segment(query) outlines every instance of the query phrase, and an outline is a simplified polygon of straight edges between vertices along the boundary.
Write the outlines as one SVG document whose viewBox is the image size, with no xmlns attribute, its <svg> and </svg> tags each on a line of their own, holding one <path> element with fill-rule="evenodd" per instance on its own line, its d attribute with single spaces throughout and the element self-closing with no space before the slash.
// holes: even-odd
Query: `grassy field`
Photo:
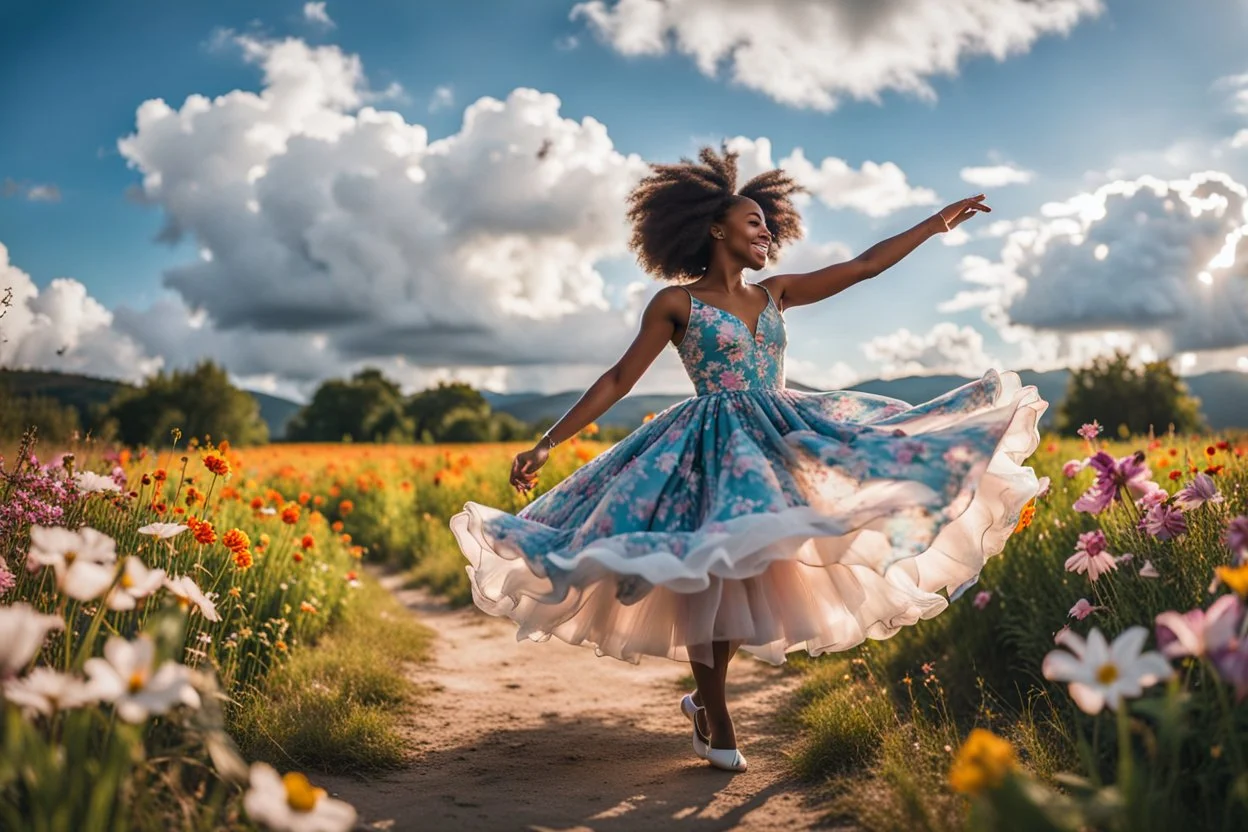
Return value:
<svg viewBox="0 0 1248 832">
<path fill-rule="evenodd" d="M 1248 690 L 1248 653 L 1241 593 L 1248 592 L 1248 568 L 1237 567 L 1248 526 L 1248 473 L 1243 438 L 1213 436 L 1103 443 L 1099 438 L 1043 442 L 1032 463 L 1052 484 L 975 586 L 935 619 L 840 655 L 789 659 L 804 683 L 784 714 L 804 739 L 792 755 L 793 770 L 822 789 L 830 816 L 869 829 L 1234 829 L 1248 806 L 1248 717 L 1238 702 Z M 129 612 L 71 597 L 56 568 L 15 569 L 5 602 L 20 600 L 64 620 L 68 636 L 53 636 L 33 663 L 78 675 L 110 634 L 132 639 L 148 631 L 188 670 L 210 670 L 227 697 L 215 724 L 206 705 L 180 722 L 173 707 L 137 739 L 149 759 L 177 757 L 182 775 L 210 758 L 216 773 L 188 778 L 204 796 L 189 815 L 238 820 L 246 770 L 229 777 L 230 760 L 270 761 L 275 767 L 364 771 L 399 764 L 407 753 L 393 715 L 413 700 L 401 668 L 423 656 L 429 634 L 400 620 L 381 590 L 362 582 L 361 560 L 392 566 L 461 603 L 471 602 L 462 558 L 446 521 L 469 499 L 515 512 L 608 446 L 577 437 L 556 449 L 533 494 L 520 496 L 506 485 L 510 461 L 520 446 L 277 445 L 237 452 L 209 447 L 142 455 L 81 455 L 90 469 L 126 485 L 71 497 L 51 525 L 88 525 L 110 535 L 119 555 L 136 555 L 148 567 L 191 577 L 213 607 L 213 619 L 192 592 L 169 589 Z M 81 756 L 62 765 L 108 765 L 117 718 L 101 706 L 97 728 L 76 724 L 73 712 L 22 717 L 10 702 L 6 722 L 50 755 L 42 777 L 69 776 L 55 765 L 50 737 L 81 731 Z M 67 476 L 55 465 L 27 482 L 9 477 L 0 529 L 7 563 L 16 567 L 26 557 L 33 498 Z M 137 784 L 128 808 L 153 800 L 166 819 L 183 805 L 156 790 L 172 774 L 150 764 L 121 769 L 117 777 Z M 53 800 L 43 780 L 0 767 L 0 787 L 9 807 Z M 166 540 L 138 531 L 152 522 L 193 526 Z"/>
</svg>

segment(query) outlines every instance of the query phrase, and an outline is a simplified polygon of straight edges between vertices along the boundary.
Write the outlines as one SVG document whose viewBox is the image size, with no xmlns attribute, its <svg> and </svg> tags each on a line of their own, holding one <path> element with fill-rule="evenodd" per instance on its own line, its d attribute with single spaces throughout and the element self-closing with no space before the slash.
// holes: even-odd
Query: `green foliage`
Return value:
<svg viewBox="0 0 1248 832">
<path fill-rule="evenodd" d="M 0 439 L 16 440 L 30 427 L 37 427 L 41 437 L 52 442 L 67 442 L 81 430 L 77 411 L 71 407 L 63 405 L 54 399 L 42 396 L 15 396 L 0 379 Z"/>
<path fill-rule="evenodd" d="M 1103 356 L 1095 359 L 1088 367 L 1071 371 L 1066 394 L 1058 412 L 1058 430 L 1072 434 L 1083 424 L 1098 420 L 1108 428 L 1111 434 L 1124 438 L 1131 435 L 1164 434 L 1172 427 L 1176 433 L 1189 433 L 1203 429 L 1200 401 L 1189 394 L 1187 387 L 1167 361 L 1150 362 L 1141 367 L 1133 366 L 1127 353 L 1118 352 L 1113 357 Z"/>
<path fill-rule="evenodd" d="M 231 384 L 224 369 L 210 361 L 205 361 L 188 371 L 161 372 L 147 379 L 141 387 L 122 390 L 105 408 L 104 417 L 114 424 L 120 441 L 131 446 L 159 446 L 168 440 L 171 431 L 176 429 L 188 437 L 211 437 L 215 440 L 227 439 L 236 446 L 260 444 L 268 441 L 268 427 L 259 415 L 259 407 L 254 397 Z"/>
<path fill-rule="evenodd" d="M 287 427 L 287 438 L 293 441 L 340 441 L 395 442 L 410 441 L 413 431 L 411 420 L 404 412 L 403 396 L 397 384 L 385 378 L 379 370 L 367 367 L 348 380 L 334 379 L 324 382 L 315 393 L 311 402 L 294 416 Z"/>
<path fill-rule="evenodd" d="M 479 391 L 464 383 L 440 383 L 435 387 L 404 397 L 396 384 L 374 369 L 366 369 L 349 380 L 334 379 L 323 383 L 313 397 L 312 401 L 293 418 L 287 429 L 287 438 L 293 441 L 357 441 L 383 443 L 432 442 L 504 442 L 533 439 L 536 432 L 533 427 L 506 413 L 495 413 Z"/>
</svg>

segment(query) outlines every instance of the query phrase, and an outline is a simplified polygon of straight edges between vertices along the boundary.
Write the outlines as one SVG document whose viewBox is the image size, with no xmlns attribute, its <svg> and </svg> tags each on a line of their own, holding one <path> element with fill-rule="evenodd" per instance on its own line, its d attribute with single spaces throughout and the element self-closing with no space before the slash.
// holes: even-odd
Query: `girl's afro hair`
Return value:
<svg viewBox="0 0 1248 832">
<path fill-rule="evenodd" d="M 800 217 L 791 200 L 793 194 L 804 191 L 785 170 L 773 169 L 757 175 L 736 192 L 738 153 L 728 151 L 725 143 L 719 155 L 711 147 L 703 147 L 699 153 L 700 165 L 682 157 L 680 164 L 651 163 L 652 173 L 641 180 L 628 196 L 628 217 L 632 224 L 630 248 L 638 254 L 637 261 L 644 271 L 659 279 L 677 282 L 701 276 L 709 265 L 711 250 L 710 225 L 723 219 L 728 209 L 745 198 L 753 199 L 761 208 L 777 254 L 786 243 L 802 237 Z"/>
</svg>

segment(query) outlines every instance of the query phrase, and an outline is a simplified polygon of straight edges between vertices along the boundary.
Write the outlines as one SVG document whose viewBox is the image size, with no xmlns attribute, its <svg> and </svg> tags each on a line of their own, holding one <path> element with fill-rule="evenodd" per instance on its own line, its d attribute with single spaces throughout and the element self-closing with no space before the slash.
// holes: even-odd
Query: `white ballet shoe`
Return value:
<svg viewBox="0 0 1248 832">
<path fill-rule="evenodd" d="M 714 767 L 733 772 L 743 772 L 747 770 L 747 761 L 738 749 L 722 749 L 708 748 L 706 759 Z"/>
<path fill-rule="evenodd" d="M 698 730 L 696 715 L 700 709 L 693 701 L 691 695 L 685 695 L 682 699 L 680 705 L 682 713 L 693 723 L 693 731 L 692 744 L 695 754 L 702 759 L 706 759 L 709 748 L 709 742 L 702 739 Z"/>
</svg>

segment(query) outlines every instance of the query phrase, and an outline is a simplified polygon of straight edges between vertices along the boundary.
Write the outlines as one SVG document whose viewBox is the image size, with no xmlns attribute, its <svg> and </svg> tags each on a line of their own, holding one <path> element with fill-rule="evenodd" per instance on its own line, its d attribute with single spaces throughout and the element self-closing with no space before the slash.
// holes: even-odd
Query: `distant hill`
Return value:
<svg viewBox="0 0 1248 832">
<path fill-rule="evenodd" d="M 28 396 L 39 395 L 54 399 L 77 410 L 82 424 L 90 424 L 90 412 L 93 406 L 106 404 L 120 389 L 132 386 L 122 382 L 81 375 L 46 371 L 0 370 L 0 388 L 6 387 L 17 395 Z M 298 403 L 263 393 L 248 391 L 258 402 L 262 419 L 267 423 L 271 440 L 284 438 L 287 423 L 302 406 Z"/>
<path fill-rule="evenodd" d="M 1183 378 L 1192 394 L 1200 398 L 1204 415 L 1212 429 L 1248 428 L 1248 374 L 1236 372 L 1218 372 Z M 888 396 L 912 403 L 926 401 L 975 379 L 953 375 L 934 375 L 862 382 L 847 389 Z M 577 400 L 583 391 L 570 391 L 547 395 L 531 393 L 484 394 L 494 409 L 510 413 L 523 420 L 555 419 L 563 415 Z M 615 404 L 599 421 L 602 425 L 632 427 L 640 424 L 646 413 L 659 411 L 686 398 L 688 394 L 650 394 L 626 397 Z M 1042 426 L 1051 427 L 1066 389 L 1069 370 L 1056 370 L 1047 372 L 1021 371 L 1020 376 L 1024 384 L 1034 385 L 1050 406 L 1042 420 Z M 787 388 L 814 393 L 820 390 L 790 379 Z"/>
</svg>

